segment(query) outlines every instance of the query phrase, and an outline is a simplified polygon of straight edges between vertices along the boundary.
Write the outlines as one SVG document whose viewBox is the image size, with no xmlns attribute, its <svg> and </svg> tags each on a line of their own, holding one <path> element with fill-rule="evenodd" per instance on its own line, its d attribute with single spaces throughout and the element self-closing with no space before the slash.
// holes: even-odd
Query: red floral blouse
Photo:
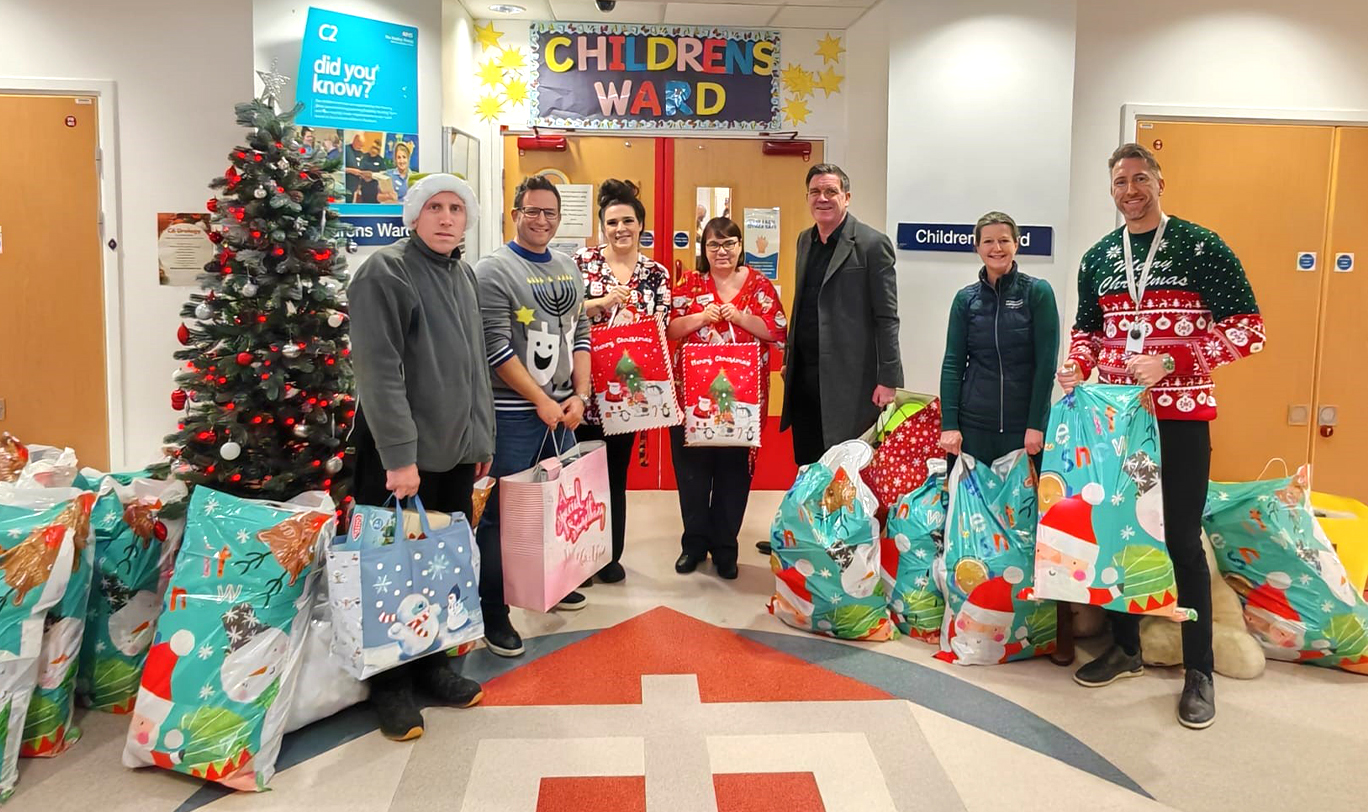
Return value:
<svg viewBox="0 0 1368 812">
<path fill-rule="evenodd" d="M 614 323 L 621 323 L 626 320 L 636 321 L 652 315 L 659 318 L 663 324 L 667 323 L 670 313 L 671 291 L 668 270 L 660 263 L 640 253 L 628 284 L 632 288 L 629 302 L 608 313 L 601 313 L 590 321 L 595 326 L 609 323 L 618 316 L 625 316 Z M 586 300 L 600 298 L 619 283 L 612 271 L 605 256 L 606 245 L 582 248 L 573 257 L 584 278 Z"/>
<path fill-rule="evenodd" d="M 675 382 L 677 391 L 682 393 L 682 346 L 691 343 L 730 343 L 734 339 L 735 343 L 760 343 L 761 373 L 760 377 L 761 393 L 760 414 L 766 415 L 770 384 L 770 348 L 784 349 L 784 340 L 764 341 L 745 329 L 723 322 L 704 326 L 683 338 L 676 350 L 674 361 Z M 773 335 L 786 336 L 788 322 L 777 292 L 769 279 L 754 269 L 746 268 L 747 276 L 736 296 L 729 302 L 744 312 L 760 316 Z M 729 303 L 720 299 L 711 272 L 688 271 L 683 274 L 675 288 L 671 311 L 671 320 L 703 312 L 708 305 Z"/>
</svg>

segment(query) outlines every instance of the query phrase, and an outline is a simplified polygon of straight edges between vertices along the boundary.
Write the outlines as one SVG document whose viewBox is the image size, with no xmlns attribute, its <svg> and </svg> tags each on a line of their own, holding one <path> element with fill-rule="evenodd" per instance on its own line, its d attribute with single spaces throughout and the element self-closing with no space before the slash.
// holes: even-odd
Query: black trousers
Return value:
<svg viewBox="0 0 1368 812">
<path fill-rule="evenodd" d="M 738 539 L 748 502 L 752 476 L 749 463 L 750 448 L 685 447 L 683 426 L 670 428 L 673 463 L 684 530 L 681 540 L 682 552 L 700 561 L 711 553 L 715 566 L 734 565 L 738 558 Z"/>
<path fill-rule="evenodd" d="M 352 495 L 358 505 L 383 506 L 391 495 L 386 485 L 386 472 L 362 411 L 358 409 L 354 430 L 351 436 L 356 452 Z M 446 513 L 462 512 L 469 518 L 473 512 L 474 464 L 463 464 L 444 472 L 420 471 L 420 485 L 418 495 L 426 509 Z M 399 691 L 411 688 L 413 676 L 419 669 L 452 667 L 459 674 L 465 657 L 449 658 L 438 655 L 432 655 L 377 674 L 368 679 L 373 692 Z"/>
<path fill-rule="evenodd" d="M 610 491 L 612 530 L 612 563 L 619 563 L 624 552 L 627 505 L 627 480 L 632 454 L 638 438 L 638 432 L 605 436 L 600 426 L 585 422 L 574 432 L 580 441 L 603 441 L 606 445 Z"/>
<path fill-rule="evenodd" d="M 1162 459 L 1162 489 L 1166 542 L 1174 566 L 1179 605 L 1196 610 L 1199 619 L 1183 623 L 1181 634 L 1185 667 L 1211 675 L 1213 668 L 1210 574 L 1201 541 L 1201 523 L 1209 482 L 1211 447 L 1209 422 L 1203 421 L 1159 420 L 1158 424 Z M 1111 624 L 1115 642 L 1131 655 L 1140 651 L 1140 615 L 1111 613 Z"/>
<path fill-rule="evenodd" d="M 790 426 L 796 464 L 800 466 L 816 463 L 828 448 L 824 440 L 820 392 L 819 373 L 816 365 L 806 365 L 796 357 L 791 360 L 796 364 L 792 378 L 793 389 L 788 394 Z"/>
</svg>

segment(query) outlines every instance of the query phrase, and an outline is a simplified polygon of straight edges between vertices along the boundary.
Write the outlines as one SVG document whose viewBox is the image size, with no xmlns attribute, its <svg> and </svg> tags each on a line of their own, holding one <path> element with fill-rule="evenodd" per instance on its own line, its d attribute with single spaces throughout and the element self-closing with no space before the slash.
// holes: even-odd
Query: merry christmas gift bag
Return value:
<svg viewBox="0 0 1368 812">
<path fill-rule="evenodd" d="M 1295 476 L 1276 480 L 1241 483 L 1211 482 L 1202 524 L 1211 542 L 1221 574 L 1242 598 L 1246 625 L 1271 659 L 1304 663 L 1368 674 L 1368 604 L 1350 581 L 1344 567 L 1314 516 L 1310 501 L 1310 469 L 1304 466 Z"/>
<path fill-rule="evenodd" d="M 332 536 L 335 524 L 332 502 L 322 493 L 307 493 L 288 504 L 240 499 L 200 485 L 190 500 L 185 537 L 143 672 L 123 755 L 126 767 L 159 766 L 242 790 L 262 790 L 272 777 L 295 684 L 315 591 L 323 540 Z"/>
<path fill-rule="evenodd" d="M 1034 552 L 1036 521 L 1035 476 L 1029 459 L 1023 449 L 986 464 L 966 454 L 960 455 L 948 479 L 949 504 L 946 522 L 943 582 L 947 606 L 937 659 L 963 665 L 1002 663 L 1047 654 L 1054 650 L 1056 639 L 1056 606 L 1051 602 L 1026 600 L 1015 597 L 1019 587 L 1028 586 Z"/>
<path fill-rule="evenodd" d="M 917 489 L 895 501 L 888 513 L 884 535 L 881 541 L 882 576 L 892 620 L 903 634 L 932 643 L 938 643 L 945 612 L 945 601 L 932 569 L 945 548 L 943 535 L 947 503 L 944 460 L 933 460 L 939 469 L 931 473 Z"/>
<path fill-rule="evenodd" d="M 807 631 L 843 639 L 886 640 L 896 638 L 898 632 L 889 616 L 885 587 L 879 580 L 880 563 L 879 528 L 875 515 L 877 502 L 858 474 L 873 452 L 865 442 L 854 440 L 832 447 L 818 462 L 803 469 L 782 500 L 771 527 L 771 567 L 775 574 L 775 593 L 768 605 L 769 611 L 786 624 Z"/>
<path fill-rule="evenodd" d="M 1181 622 L 1194 614 L 1178 606 L 1172 563 L 1164 543 L 1161 457 L 1157 421 L 1143 403 L 1145 393 L 1142 387 L 1084 384 L 1052 406 L 1048 422 L 1039 491 L 1041 517 L 1036 545 L 1033 595 L 1040 598 L 1101 606 L 1107 610 L 1160 616 Z"/>
<path fill-rule="evenodd" d="M 875 449 L 872 461 L 861 473 L 878 500 L 882 511 L 888 511 L 897 500 L 920 487 L 927 477 L 927 463 L 943 454 L 939 446 L 941 413 L 939 399 L 899 389 L 895 399 L 881 414 L 877 423 L 869 429 L 863 437 Z"/>
<path fill-rule="evenodd" d="M 685 440 L 685 446 L 760 447 L 763 414 L 760 399 L 762 374 L 760 345 L 751 343 L 700 344 L 685 344 L 681 354 Z"/>
<path fill-rule="evenodd" d="M 679 425 L 680 418 L 671 365 L 663 328 L 658 320 L 649 319 L 625 325 L 596 327 L 591 332 L 593 386 L 598 415 L 605 435 L 622 434 L 644 429 L 661 428 Z"/>
<path fill-rule="evenodd" d="M 609 494 L 606 445 L 601 441 L 579 443 L 561 455 L 544 461 L 530 469 L 499 479 L 500 530 L 505 598 L 508 604 L 545 613 L 608 562 L 611 556 L 611 517 L 606 505 Z"/>
<path fill-rule="evenodd" d="M 333 658 L 352 676 L 363 679 L 416 658 L 436 654 L 482 637 L 484 629 L 478 594 L 479 555 L 469 523 L 463 514 L 428 513 L 415 497 L 412 510 L 404 511 L 397 502 L 391 508 L 354 507 L 348 536 L 328 548 L 328 587 L 333 614 Z M 396 535 L 396 528 L 408 526 L 412 517 L 415 532 Z"/>
<path fill-rule="evenodd" d="M 0 802 L 10 798 L 18 779 L 17 765 L 30 705 L 37 683 L 45 614 L 63 599 L 77 553 L 77 539 L 87 539 L 94 495 L 73 489 L 19 489 L 8 487 L 0 489 L 0 737 Z"/>
<path fill-rule="evenodd" d="M 94 569 L 76 682 L 77 699 L 84 707 L 119 714 L 131 713 L 146 655 L 153 639 L 166 585 L 162 574 L 172 566 L 185 526 L 184 512 L 189 490 L 183 482 L 149 479 L 134 473 L 103 474 L 87 469 L 81 476 L 98 490 L 92 517 L 94 540 Z"/>
</svg>

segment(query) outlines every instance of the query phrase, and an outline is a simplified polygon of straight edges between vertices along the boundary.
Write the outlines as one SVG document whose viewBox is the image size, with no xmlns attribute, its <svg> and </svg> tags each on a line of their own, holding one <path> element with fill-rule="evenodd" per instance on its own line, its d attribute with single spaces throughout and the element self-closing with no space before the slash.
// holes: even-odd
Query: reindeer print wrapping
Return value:
<svg viewBox="0 0 1368 812">
<path fill-rule="evenodd" d="M 306 494 L 290 505 L 240 499 L 201 486 L 196 489 L 189 504 L 185 534 L 142 676 L 122 761 L 127 767 L 158 766 L 244 790 L 262 790 L 273 775 L 301 657 L 310 609 L 315 598 L 322 542 L 336 529 L 332 504 L 323 494 Z"/>
<path fill-rule="evenodd" d="M 129 714 L 138 692 L 139 678 L 155 632 L 162 599 L 163 571 L 168 569 L 178 548 L 185 524 L 184 519 L 163 517 L 162 512 L 171 505 L 189 500 L 185 483 L 142 478 L 136 473 L 100 475 L 92 471 L 83 474 L 81 482 L 97 493 L 92 518 L 94 566 L 76 679 L 77 700 L 85 707 L 118 714 Z"/>
</svg>

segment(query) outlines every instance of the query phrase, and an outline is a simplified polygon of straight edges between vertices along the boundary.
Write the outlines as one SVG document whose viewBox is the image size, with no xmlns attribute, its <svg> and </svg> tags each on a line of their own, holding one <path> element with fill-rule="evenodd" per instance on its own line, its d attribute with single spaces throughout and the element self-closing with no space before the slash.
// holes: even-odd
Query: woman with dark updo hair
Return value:
<svg viewBox="0 0 1368 812">
<path fill-rule="evenodd" d="M 594 326 L 627 324 L 646 319 L 656 319 L 664 326 L 668 320 L 671 302 L 669 273 L 664 266 L 640 253 L 640 239 L 646 215 L 636 184 L 628 180 L 607 179 L 600 185 L 597 203 L 603 244 L 581 249 L 574 258 L 584 278 L 586 312 Z M 625 571 L 620 562 L 624 547 L 626 516 L 626 483 L 629 464 L 638 433 L 603 436 L 596 398 L 591 398 L 583 423 L 576 433 L 579 440 L 603 440 L 607 447 L 612 517 L 613 559 L 598 572 L 599 581 L 611 583 L 623 580 Z"/>
</svg>

